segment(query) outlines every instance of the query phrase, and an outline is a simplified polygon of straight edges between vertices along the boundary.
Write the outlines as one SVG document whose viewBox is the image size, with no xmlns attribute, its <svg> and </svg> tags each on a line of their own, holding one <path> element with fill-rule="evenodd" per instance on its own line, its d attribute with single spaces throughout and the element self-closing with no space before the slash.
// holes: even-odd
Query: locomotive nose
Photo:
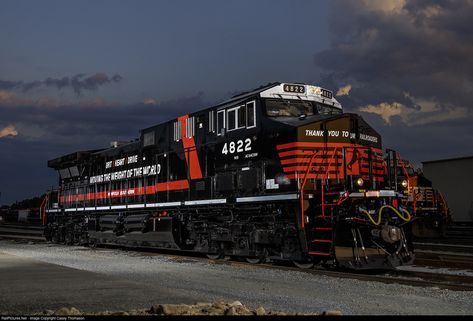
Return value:
<svg viewBox="0 0 473 321">
<path fill-rule="evenodd" d="M 289 179 L 304 177 L 308 179 L 315 179 L 323 177 L 329 179 L 334 178 L 353 181 L 353 189 L 359 190 L 376 187 L 384 181 L 384 172 L 381 140 L 381 136 L 359 116 L 354 114 L 341 114 L 321 119 L 316 116 L 308 117 L 305 122 L 297 127 L 297 137 L 296 141 L 278 145 L 279 154 L 284 171 Z"/>
</svg>

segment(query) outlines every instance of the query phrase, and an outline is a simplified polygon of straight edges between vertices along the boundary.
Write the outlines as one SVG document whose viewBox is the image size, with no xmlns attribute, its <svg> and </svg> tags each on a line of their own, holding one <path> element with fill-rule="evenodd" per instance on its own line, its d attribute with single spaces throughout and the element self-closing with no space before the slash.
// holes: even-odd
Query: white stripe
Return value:
<svg viewBox="0 0 473 321">
<path fill-rule="evenodd" d="M 148 203 L 144 206 L 148 208 L 149 207 L 157 207 L 157 203 Z"/>
<path fill-rule="evenodd" d="M 381 190 L 380 189 L 379 194 L 382 198 L 384 196 L 393 197 L 403 197 L 403 194 L 392 190 Z"/>
<path fill-rule="evenodd" d="M 77 208 L 77 211 L 84 211 L 84 208 Z"/>
<path fill-rule="evenodd" d="M 351 193 L 350 192 L 349 197 L 363 197 L 365 196 L 364 193 L 358 192 L 353 192 L 355 193 Z"/>
<path fill-rule="evenodd" d="M 403 195 L 393 190 L 378 190 L 374 191 L 368 191 L 364 193 L 362 192 L 354 192 L 349 194 L 349 197 L 402 197 Z"/>
<path fill-rule="evenodd" d="M 92 211 L 96 209 L 95 207 L 86 207 L 85 210 L 88 211 Z"/>
<path fill-rule="evenodd" d="M 127 208 L 142 208 L 146 206 L 143 204 L 131 204 L 127 206 L 129 207 Z"/>
<path fill-rule="evenodd" d="M 101 207 L 96 207 L 96 210 L 107 210 L 111 208 L 108 206 L 99 206 Z"/>
<path fill-rule="evenodd" d="M 187 205 L 195 205 L 212 204 L 224 204 L 228 201 L 225 199 L 211 199 L 209 200 L 205 200 L 189 201 L 185 201 L 184 204 Z"/>
<path fill-rule="evenodd" d="M 64 210 L 66 211 L 64 212 L 69 212 L 76 211 L 76 209 L 74 208 L 68 208 Z"/>
<path fill-rule="evenodd" d="M 180 206 L 181 204 L 181 202 L 168 202 L 166 203 L 150 203 L 146 204 L 146 207 L 161 207 L 176 206 Z"/>
<path fill-rule="evenodd" d="M 50 210 L 46 210 L 46 212 L 53 213 L 61 211 L 58 209 L 48 209 Z"/>
<path fill-rule="evenodd" d="M 112 206 L 109 208 L 114 209 L 125 209 L 128 207 L 125 205 L 114 205 L 116 206 Z"/>
<path fill-rule="evenodd" d="M 249 202 L 266 201 L 287 200 L 294 200 L 299 198 L 298 194 L 288 194 L 284 195 L 275 195 L 267 196 L 249 197 L 237 198 L 236 201 L 237 203 L 242 202 Z"/>
</svg>

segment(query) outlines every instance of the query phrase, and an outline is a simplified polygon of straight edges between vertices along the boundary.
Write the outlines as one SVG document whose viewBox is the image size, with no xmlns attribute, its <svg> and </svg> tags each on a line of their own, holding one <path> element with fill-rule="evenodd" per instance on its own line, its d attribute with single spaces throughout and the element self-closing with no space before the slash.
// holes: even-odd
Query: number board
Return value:
<svg viewBox="0 0 473 321">
<path fill-rule="evenodd" d="M 321 89 L 321 96 L 329 99 L 332 99 L 332 92 L 324 89 Z"/>
<path fill-rule="evenodd" d="M 305 93 L 305 86 L 301 85 L 285 84 L 283 87 L 283 89 L 285 92 L 296 93 Z"/>
</svg>

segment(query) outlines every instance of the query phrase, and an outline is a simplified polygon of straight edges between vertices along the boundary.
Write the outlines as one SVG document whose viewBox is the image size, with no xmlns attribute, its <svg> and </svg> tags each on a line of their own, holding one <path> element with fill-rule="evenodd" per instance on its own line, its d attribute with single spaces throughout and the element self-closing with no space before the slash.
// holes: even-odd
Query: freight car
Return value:
<svg viewBox="0 0 473 321">
<path fill-rule="evenodd" d="M 329 268 L 384 269 L 411 263 L 414 258 L 410 234 L 410 214 L 401 204 L 403 186 L 389 179 L 391 169 L 384 161 L 380 135 L 359 115 L 343 112 L 341 106 L 330 91 L 317 86 L 301 84 L 273 83 L 234 97 L 220 104 L 141 130 L 139 139 L 124 144 L 116 143 L 110 148 L 77 152 L 48 161 L 48 166 L 59 172 L 59 190 L 50 193 L 43 207 L 46 238 L 57 242 L 152 247 L 201 252 L 214 259 L 234 256 L 256 264 L 267 259 L 293 261 L 298 267 L 309 268 L 318 263 Z"/>
</svg>

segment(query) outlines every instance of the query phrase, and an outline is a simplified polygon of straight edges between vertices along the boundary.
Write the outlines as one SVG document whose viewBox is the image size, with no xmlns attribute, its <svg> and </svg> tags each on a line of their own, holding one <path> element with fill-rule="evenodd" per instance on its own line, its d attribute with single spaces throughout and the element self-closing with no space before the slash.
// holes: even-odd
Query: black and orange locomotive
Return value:
<svg viewBox="0 0 473 321">
<path fill-rule="evenodd" d="M 49 161 L 48 166 L 59 171 L 60 188 L 50 194 L 43 206 L 46 237 L 56 242 L 92 244 L 112 244 L 163 248 L 202 252 L 215 259 L 230 256 L 244 258 L 254 264 L 268 259 L 293 261 L 299 267 L 310 267 L 315 264 L 355 269 L 388 268 L 411 263 L 414 258 L 410 238 L 410 213 L 401 205 L 402 187 L 393 177 L 383 155 L 380 135 L 356 114 L 345 113 L 330 91 L 316 86 L 297 84 L 274 83 L 234 97 L 218 105 L 142 130 L 139 139 L 126 143 L 117 143 L 106 149 L 75 152 Z"/>
</svg>

